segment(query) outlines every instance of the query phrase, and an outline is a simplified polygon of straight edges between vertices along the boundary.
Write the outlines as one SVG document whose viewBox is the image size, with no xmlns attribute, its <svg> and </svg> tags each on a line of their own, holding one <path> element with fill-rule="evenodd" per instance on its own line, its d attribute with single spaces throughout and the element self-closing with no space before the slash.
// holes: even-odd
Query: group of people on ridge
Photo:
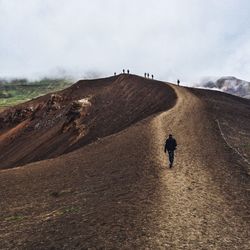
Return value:
<svg viewBox="0 0 250 250">
<path fill-rule="evenodd" d="M 123 74 L 127 74 L 125 73 L 130 74 L 130 70 L 128 68 L 127 70 L 123 69 L 122 72 Z M 150 78 L 150 74 L 145 72 L 144 75 L 145 78 Z M 177 84 L 179 87 L 180 83 L 180 81 L 178 78 L 177 80 Z M 152 79 L 154 79 L 154 75 L 152 73 L 151 78 Z M 118 73 L 114 72 L 114 76 L 118 75 L 116 74 Z"/>
<path fill-rule="evenodd" d="M 146 78 L 150 78 L 150 74 L 148 73 L 144 73 L 144 77 Z M 152 73 L 151 78 L 154 79 L 154 75 Z"/>
<path fill-rule="evenodd" d="M 127 74 L 125 73 L 130 74 L 130 70 L 128 68 L 127 71 L 124 69 L 122 70 L 122 74 Z M 150 78 L 150 74 L 148 73 L 144 73 L 144 77 L 146 78 Z M 152 73 L 151 78 L 154 79 L 154 75 Z M 118 73 L 114 72 L 114 76 L 118 75 L 116 74 Z"/>
<path fill-rule="evenodd" d="M 122 71 L 122 72 L 124 75 L 127 71 L 127 74 L 130 74 L 130 70 L 128 68 L 126 72 L 124 68 Z M 114 76 L 118 75 L 116 74 L 118 73 L 114 72 Z"/>
</svg>

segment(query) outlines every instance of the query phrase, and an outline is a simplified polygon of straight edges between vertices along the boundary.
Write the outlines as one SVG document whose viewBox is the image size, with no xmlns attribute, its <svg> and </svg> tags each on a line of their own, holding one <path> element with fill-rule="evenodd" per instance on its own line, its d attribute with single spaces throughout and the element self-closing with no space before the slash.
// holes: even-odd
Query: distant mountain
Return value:
<svg viewBox="0 0 250 250">
<path fill-rule="evenodd" d="M 229 77 L 222 77 L 215 81 L 208 81 L 202 84 L 202 86 L 206 88 L 217 89 L 230 94 L 236 95 L 241 97 L 250 99 L 250 82 L 245 81 L 240 79 L 235 78 L 237 77 L 227 76 Z"/>
</svg>

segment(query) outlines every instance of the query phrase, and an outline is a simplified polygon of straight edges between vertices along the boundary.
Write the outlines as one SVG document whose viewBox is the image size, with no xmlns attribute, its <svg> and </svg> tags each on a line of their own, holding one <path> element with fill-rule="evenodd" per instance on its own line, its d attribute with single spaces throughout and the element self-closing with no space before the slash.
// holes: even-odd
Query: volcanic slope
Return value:
<svg viewBox="0 0 250 250">
<path fill-rule="evenodd" d="M 167 102 L 166 110 L 147 117 L 119 132 L 112 134 L 85 146 L 56 158 L 33 163 L 20 167 L 0 171 L 1 208 L 0 215 L 0 249 L 150 249 L 249 249 L 250 244 L 248 235 L 249 227 L 249 148 L 245 145 L 249 144 L 250 101 L 211 91 L 190 89 L 153 81 L 151 88 L 159 88 L 160 92 L 166 92 L 168 98 L 162 96 L 163 102 L 151 95 L 158 107 L 157 111 L 162 108 L 161 103 Z M 163 147 L 166 135 L 172 133 L 176 136 L 178 147 L 174 168 L 168 169 L 166 156 L 163 151 Z M 134 91 L 135 95 L 148 80 L 140 78 L 141 82 Z M 237 132 L 244 143 L 242 146 L 233 132 Z M 134 76 L 123 76 L 129 81 L 134 82 Z M 177 95 L 176 105 L 172 106 Z"/>
<path fill-rule="evenodd" d="M 148 116 L 155 113 L 171 107 L 174 105 L 176 98 L 174 91 L 169 88 L 167 92 L 163 83 L 158 82 L 158 84 L 151 80 L 131 75 L 118 75 L 120 76 L 94 80 L 86 80 L 78 82 L 68 89 L 52 94 L 47 95 L 29 102 L 4 111 L 0 115 L 0 169 L 14 167 L 40 160 L 56 157 L 60 155 L 74 150 L 108 135 L 115 133 Z"/>
</svg>

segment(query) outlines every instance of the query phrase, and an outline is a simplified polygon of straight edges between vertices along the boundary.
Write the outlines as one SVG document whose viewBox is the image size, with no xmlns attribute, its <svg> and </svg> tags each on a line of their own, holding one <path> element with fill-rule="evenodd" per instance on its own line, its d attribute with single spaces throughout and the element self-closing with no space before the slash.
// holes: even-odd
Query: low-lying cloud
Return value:
<svg viewBox="0 0 250 250">
<path fill-rule="evenodd" d="M 0 77 L 32 77 L 62 73 L 69 74 L 79 77 L 86 75 L 86 72 L 95 72 L 99 75 L 110 75 L 115 72 L 119 73 L 124 68 L 129 68 L 131 72 L 143 75 L 145 71 L 152 73 L 159 79 L 174 81 L 179 77 L 183 82 L 194 83 L 205 77 L 212 76 L 233 75 L 250 81 L 250 38 L 249 19 L 250 2 L 246 0 L 213 0 L 209 1 L 197 0 L 143 0 L 132 1 L 110 0 L 74 0 L 70 1 L 62 0 L 58 1 L 42 0 L 0 0 Z"/>
</svg>

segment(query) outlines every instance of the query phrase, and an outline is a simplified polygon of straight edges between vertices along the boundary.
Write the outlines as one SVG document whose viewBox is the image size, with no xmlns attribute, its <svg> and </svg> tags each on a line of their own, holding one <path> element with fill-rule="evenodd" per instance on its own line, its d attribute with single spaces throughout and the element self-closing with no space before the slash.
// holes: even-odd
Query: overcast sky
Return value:
<svg viewBox="0 0 250 250">
<path fill-rule="evenodd" d="M 0 77 L 36 77 L 63 73 L 72 74 L 78 77 L 82 76 L 89 72 L 98 72 L 104 76 L 129 68 L 132 73 L 141 74 L 148 72 L 152 73 L 159 79 L 174 81 L 178 78 L 185 82 L 199 82 L 203 77 L 231 75 L 250 81 L 250 0 L 244 0 L 122 0 L 0 0 Z"/>
</svg>

